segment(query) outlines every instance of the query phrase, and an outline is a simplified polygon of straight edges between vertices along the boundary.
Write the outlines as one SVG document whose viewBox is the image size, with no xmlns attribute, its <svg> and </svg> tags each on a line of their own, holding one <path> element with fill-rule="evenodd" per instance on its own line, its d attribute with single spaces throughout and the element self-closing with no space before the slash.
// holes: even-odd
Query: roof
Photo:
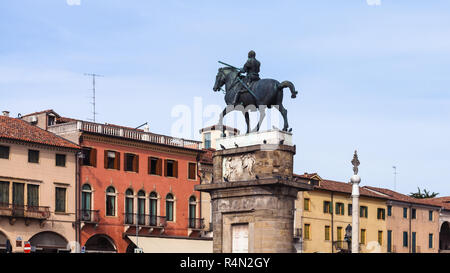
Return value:
<svg viewBox="0 0 450 273">
<path fill-rule="evenodd" d="M 369 186 L 364 186 L 364 188 L 381 193 L 382 194 L 386 195 L 387 199 L 395 201 L 417 204 L 433 206 L 439 206 L 436 201 L 432 201 L 428 199 L 421 199 L 415 198 L 393 191 L 389 189 L 375 187 Z"/>
<path fill-rule="evenodd" d="M 440 206 L 446 210 L 450 210 L 450 196 L 445 196 L 447 197 L 431 198 L 425 199 L 423 200 L 427 200 L 427 201 L 435 204 Z"/>
<path fill-rule="evenodd" d="M 59 116 L 53 109 L 49 109 L 47 110 L 41 111 L 28 114 L 21 116 L 22 118 L 24 117 L 33 116 L 31 115 L 36 115 L 44 113 L 52 113 L 56 115 L 58 118 Z"/>
<path fill-rule="evenodd" d="M 7 139 L 22 141 L 46 145 L 66 148 L 79 149 L 79 146 L 52 133 L 42 129 L 36 126 L 34 126 L 23 120 L 4 116 L 0 116 L 0 138 Z"/>
<path fill-rule="evenodd" d="M 306 174 L 300 175 L 293 174 L 294 176 L 302 178 L 307 179 L 319 180 L 321 182 L 317 185 L 314 185 L 314 189 L 319 190 L 323 190 L 327 191 L 343 193 L 351 195 L 352 191 L 352 184 L 348 182 L 342 182 L 330 180 L 321 179 L 316 172 L 311 174 L 305 173 Z M 370 197 L 375 198 L 387 199 L 386 196 L 368 190 L 363 187 L 359 187 L 360 192 L 360 196 Z"/>
</svg>

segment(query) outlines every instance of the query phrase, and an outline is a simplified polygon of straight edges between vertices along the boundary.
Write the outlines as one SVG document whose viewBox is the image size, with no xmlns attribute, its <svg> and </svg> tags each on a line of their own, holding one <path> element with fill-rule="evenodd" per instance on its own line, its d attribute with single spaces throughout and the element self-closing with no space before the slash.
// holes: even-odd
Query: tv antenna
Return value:
<svg viewBox="0 0 450 273">
<path fill-rule="evenodd" d="M 93 110 L 92 115 L 93 113 L 93 118 L 91 119 L 89 119 L 95 123 L 96 121 L 96 113 L 97 115 L 96 108 L 96 77 L 103 77 L 105 76 L 93 73 L 86 73 L 83 75 L 87 76 L 91 76 L 92 78 L 93 89 L 92 87 L 93 94 L 92 99 Z"/>
<path fill-rule="evenodd" d="M 394 191 L 396 191 L 396 182 L 397 168 L 396 166 L 391 167 L 394 169 L 394 174 L 393 172 L 394 176 Z"/>
</svg>

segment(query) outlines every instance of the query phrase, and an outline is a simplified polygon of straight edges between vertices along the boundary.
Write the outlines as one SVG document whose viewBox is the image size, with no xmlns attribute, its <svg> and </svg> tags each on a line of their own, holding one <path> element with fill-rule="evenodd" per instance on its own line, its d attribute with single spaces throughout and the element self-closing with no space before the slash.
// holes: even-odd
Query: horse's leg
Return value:
<svg viewBox="0 0 450 273">
<path fill-rule="evenodd" d="M 247 110 L 245 113 L 244 111 L 245 120 L 247 127 L 247 134 L 250 133 L 250 124 L 249 113 Z"/>
<path fill-rule="evenodd" d="M 278 106 L 278 110 L 279 110 L 283 117 L 284 121 L 283 131 L 287 131 L 289 126 L 288 123 L 287 113 L 287 109 L 285 109 L 283 105 L 280 103 Z"/>
<path fill-rule="evenodd" d="M 260 114 L 260 118 L 256 127 L 253 131 L 258 132 L 265 117 L 265 110 L 266 110 L 264 106 L 260 106 L 258 109 Z"/>
<path fill-rule="evenodd" d="M 218 125 L 221 126 L 222 126 L 222 137 L 225 137 L 225 129 L 223 125 L 223 119 L 225 115 L 232 111 L 229 106 L 226 106 L 225 108 L 220 115 Z"/>
</svg>

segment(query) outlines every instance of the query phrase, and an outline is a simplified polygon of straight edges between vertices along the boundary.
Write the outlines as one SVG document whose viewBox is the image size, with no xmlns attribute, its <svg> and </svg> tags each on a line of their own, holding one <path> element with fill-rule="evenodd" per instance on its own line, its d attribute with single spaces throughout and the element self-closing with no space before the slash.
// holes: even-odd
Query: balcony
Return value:
<svg viewBox="0 0 450 273">
<path fill-rule="evenodd" d="M 88 132 L 136 140 L 159 144 L 192 149 L 201 149 L 201 141 L 190 140 L 162 135 L 152 133 L 141 130 L 124 127 L 108 124 L 104 124 L 82 121 L 73 121 L 68 123 L 57 124 L 49 127 L 47 130 L 58 135 L 81 131 L 84 132 Z"/>
<path fill-rule="evenodd" d="M 205 228 L 204 219 L 202 218 L 188 218 L 188 228 L 190 228 L 192 230 L 203 230 Z"/>
<path fill-rule="evenodd" d="M 10 223 L 13 224 L 16 218 L 23 218 L 27 220 L 31 219 L 35 219 L 43 221 L 50 217 L 50 212 L 49 207 L 37 206 L 18 205 L 12 204 L 8 204 L 2 203 L 0 206 L 0 216 L 10 217 Z"/>
<path fill-rule="evenodd" d="M 151 228 L 164 228 L 166 225 L 166 217 L 162 216 L 150 215 L 144 214 L 128 213 L 124 213 L 124 225 L 131 226 L 136 226 L 136 222 L 138 227 Z"/>
<path fill-rule="evenodd" d="M 100 220 L 99 210 L 87 210 L 83 209 L 81 210 L 80 211 L 80 221 L 84 223 L 85 224 L 91 224 L 98 225 L 98 224 Z"/>
</svg>

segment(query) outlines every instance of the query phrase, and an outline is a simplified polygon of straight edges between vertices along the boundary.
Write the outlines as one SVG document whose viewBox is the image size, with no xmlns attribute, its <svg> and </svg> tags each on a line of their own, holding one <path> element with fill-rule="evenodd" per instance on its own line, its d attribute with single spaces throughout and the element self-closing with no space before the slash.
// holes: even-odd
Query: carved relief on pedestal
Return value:
<svg viewBox="0 0 450 273">
<path fill-rule="evenodd" d="M 243 181 L 255 179 L 254 166 L 256 161 L 254 154 L 245 154 L 245 155 L 225 157 L 223 160 L 223 175 L 225 181 Z"/>
</svg>

